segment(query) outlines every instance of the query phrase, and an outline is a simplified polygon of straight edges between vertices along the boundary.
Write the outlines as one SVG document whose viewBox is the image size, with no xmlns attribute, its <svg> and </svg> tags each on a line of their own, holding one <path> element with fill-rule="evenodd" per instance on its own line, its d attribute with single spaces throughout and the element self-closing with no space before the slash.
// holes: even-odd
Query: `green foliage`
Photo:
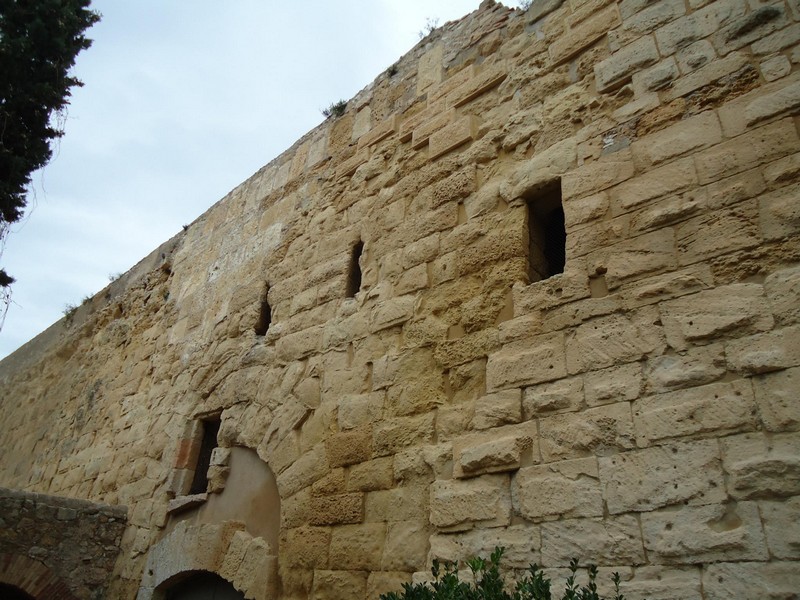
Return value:
<svg viewBox="0 0 800 600">
<path fill-rule="evenodd" d="M 52 114 L 61 112 L 67 107 L 71 87 L 82 85 L 80 81 L 68 75 L 78 53 L 92 44 L 82 33 L 100 19 L 99 15 L 89 9 L 90 0 L 2 0 L 0 9 L 0 124 L 0 243 L 8 230 L 8 225 L 20 219 L 27 203 L 26 194 L 32 172 L 46 164 L 52 156 L 51 141 L 63 135 L 63 130 L 51 121 Z M 6 287 L 14 280 L 0 268 L 0 286 Z"/>
<path fill-rule="evenodd" d="M 392 592 L 380 596 L 381 600 L 553 600 L 551 582 L 537 565 L 531 565 L 526 574 L 512 586 L 507 586 L 505 580 L 500 571 L 500 561 L 504 552 L 504 548 L 495 548 L 488 560 L 478 557 L 467 560 L 467 565 L 472 573 L 474 584 L 459 580 L 458 566 L 448 563 L 442 564 L 434 560 L 432 569 L 433 581 L 428 583 L 404 584 L 402 593 Z M 570 575 L 567 579 L 561 600 L 605 600 L 598 595 L 596 582 L 597 568 L 594 564 L 587 567 L 589 581 L 587 585 L 579 587 L 576 581 L 578 566 L 577 560 L 573 559 L 570 564 Z M 612 580 L 615 586 L 615 595 L 608 600 L 624 600 L 624 596 L 619 593 L 619 574 L 615 572 Z"/>
<path fill-rule="evenodd" d="M 347 101 L 343 100 L 339 100 L 339 101 L 330 105 L 327 109 L 322 109 L 322 113 L 326 118 L 332 116 L 335 118 L 342 116 L 345 112 L 347 105 Z"/>
<path fill-rule="evenodd" d="M 438 28 L 439 18 L 426 18 L 426 24 L 422 30 L 418 31 L 418 35 L 419 39 L 423 39 L 432 33 Z"/>
</svg>

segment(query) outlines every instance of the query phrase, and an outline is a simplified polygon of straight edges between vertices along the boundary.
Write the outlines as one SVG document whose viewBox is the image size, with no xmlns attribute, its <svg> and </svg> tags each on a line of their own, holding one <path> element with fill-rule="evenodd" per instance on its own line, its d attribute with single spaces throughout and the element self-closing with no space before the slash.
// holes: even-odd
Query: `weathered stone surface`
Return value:
<svg viewBox="0 0 800 600">
<path fill-rule="evenodd" d="M 662 308 L 664 327 L 671 345 L 677 348 L 685 347 L 684 340 L 692 341 L 718 337 L 730 332 L 737 337 L 749 332 L 754 333 L 771 329 L 774 322 L 772 315 L 765 311 L 766 303 L 762 286 L 755 284 L 733 284 L 666 302 Z"/>
<path fill-rule="evenodd" d="M 624 365 L 585 373 L 583 377 L 585 398 L 588 406 L 594 406 L 629 400 L 634 400 L 639 397 L 643 386 L 642 366 L 638 363 L 631 363 Z"/>
<path fill-rule="evenodd" d="M 626 401 L 614 404 L 609 404 L 585 410 L 578 413 L 566 413 L 539 419 L 540 445 L 543 461 L 548 462 L 561 459 L 591 455 L 605 455 L 635 447 L 634 430 L 630 404 Z"/>
<path fill-rule="evenodd" d="M 726 372 L 723 347 L 717 344 L 695 348 L 691 348 L 682 354 L 669 354 L 653 358 L 648 361 L 646 369 L 646 383 L 649 391 L 659 393 L 710 383 L 722 377 Z"/>
<path fill-rule="evenodd" d="M 767 431 L 797 430 L 800 426 L 800 402 L 798 402 L 798 391 L 800 387 L 800 369 L 794 368 L 753 377 L 753 384 L 760 420 Z"/>
<path fill-rule="evenodd" d="M 564 346 L 564 337 L 562 333 L 557 333 L 537 337 L 527 341 L 509 345 L 502 350 L 489 355 L 487 366 L 487 390 L 492 391 L 528 384 L 538 383 L 558 379 L 566 375 L 566 366 Z"/>
<path fill-rule="evenodd" d="M 528 568 L 532 562 L 541 563 L 539 551 L 541 545 L 539 527 L 531 525 L 513 525 L 503 528 L 494 528 L 451 534 L 435 534 L 430 537 L 430 558 L 453 562 L 464 561 L 477 556 L 487 557 L 496 547 L 504 547 L 503 564 L 509 568 L 522 569 Z"/>
<path fill-rule="evenodd" d="M 732 598 L 758 598 L 766 600 L 779 600 L 793 597 L 800 584 L 800 576 L 797 571 L 795 562 L 733 562 L 710 565 L 703 575 L 703 587 L 706 598 L 710 600 L 720 600 Z"/>
<path fill-rule="evenodd" d="M 546 383 L 524 388 L 523 405 L 523 414 L 526 419 L 530 419 L 542 414 L 567 410 L 576 410 L 581 406 L 583 399 L 583 380 L 579 377 L 562 379 L 552 383 Z"/>
<path fill-rule="evenodd" d="M 486 1 L 468 18 L 441 26 L 348 102 L 344 115 L 326 120 L 62 323 L 0 363 L 0 482 L 17 488 L 130 506 L 107 598 L 148 600 L 158 586 L 183 573 L 207 569 L 225 575 L 250 597 L 371 599 L 409 579 L 423 580 L 431 558 L 462 558 L 505 546 L 514 569 L 543 561 L 559 580 L 572 556 L 600 563 L 601 593 L 612 597 L 606 574 L 619 569 L 626 598 L 790 597 L 797 593 L 797 530 L 800 337 L 798 73 L 800 7 L 795 0 L 535 0 L 525 12 Z M 205 494 L 188 499 L 206 418 L 221 421 Z M 281 499 L 267 498 L 232 457 L 251 447 L 274 474 Z M 34 527 L 0 509 L 0 530 L 16 539 Z M 262 512 L 224 516 L 248 521 L 214 523 L 231 497 Z M 72 507 L 41 511 L 65 531 L 77 520 Z M 253 535 L 263 520 L 276 530 L 270 539 Z M 92 560 L 74 569 L 101 580 Z M 541 224 L 546 236 L 531 241 L 528 223 Z M 263 334 L 264 300 L 271 307 L 268 331 Z"/>
<path fill-rule="evenodd" d="M 793 326 L 743 338 L 729 342 L 725 345 L 726 358 L 729 370 L 741 372 L 747 374 L 760 374 L 800 365 L 800 327 Z"/>
<path fill-rule="evenodd" d="M 781 501 L 764 501 L 759 503 L 759 508 L 767 540 L 767 544 L 771 555 L 783 559 L 796 559 L 800 554 L 800 545 L 798 541 L 800 533 L 800 497 L 794 497 Z"/>
<path fill-rule="evenodd" d="M 449 528 L 454 530 L 470 528 L 473 523 L 481 523 L 485 526 L 509 525 L 511 516 L 511 502 L 508 476 L 502 475 L 485 475 L 473 479 L 445 481 L 436 481 L 431 485 L 430 516 L 431 523 L 440 528 Z"/>
<path fill-rule="evenodd" d="M 310 524 L 315 525 L 332 525 L 352 523 L 358 523 L 362 521 L 364 513 L 364 503 L 363 494 L 356 493 L 311 497 L 310 516 Z"/>
<path fill-rule="evenodd" d="M 356 525 L 345 525 L 333 528 L 331 532 L 329 562 L 330 568 L 345 570 L 379 570 L 386 532 L 386 525 L 379 523 L 365 523 Z"/>
<path fill-rule="evenodd" d="M 617 517 L 582 519 L 569 519 L 541 524 L 542 548 L 542 565 L 547 566 L 567 566 L 572 558 L 577 558 L 582 562 L 598 560 L 610 564 L 643 564 L 645 555 L 639 525 L 635 517 L 627 515 Z"/>
<path fill-rule="evenodd" d="M 768 437 L 761 433 L 753 433 L 726 438 L 721 441 L 722 454 L 728 492 L 735 499 L 746 499 L 789 496 L 800 493 L 800 441 L 793 434 L 784 434 Z"/>
<path fill-rule="evenodd" d="M 474 415 L 471 425 L 476 429 L 484 429 L 512 423 L 518 423 L 522 416 L 521 393 L 520 389 L 511 389 L 481 397 L 475 402 Z"/>
<path fill-rule="evenodd" d="M 768 556 L 767 548 L 757 505 L 751 501 L 728 506 L 720 505 L 697 507 L 684 507 L 678 510 L 667 509 L 646 513 L 641 516 L 645 547 L 649 556 L 655 556 L 659 563 L 681 563 L 714 562 L 726 560 L 766 560 Z"/>
<path fill-rule="evenodd" d="M 660 440 L 720 432 L 735 432 L 755 429 L 757 418 L 752 386 L 748 380 L 740 380 L 730 383 L 719 383 L 695 387 L 689 389 L 650 396 L 636 401 L 633 405 L 633 414 L 637 440 L 640 446 L 646 446 Z"/>
<path fill-rule="evenodd" d="M 578 327 L 567 339 L 567 359 L 569 372 L 573 373 L 607 367 L 620 362 L 631 362 L 641 359 L 657 347 L 658 341 L 655 334 L 633 320 L 621 315 L 612 315 L 594 320 Z"/>
<path fill-rule="evenodd" d="M 655 508 L 681 502 L 691 505 L 713 504 L 722 501 L 725 497 L 722 467 L 719 450 L 716 441 L 701 441 L 690 443 L 678 443 L 628 452 L 599 459 L 600 477 L 608 510 L 613 514 L 630 511 L 645 512 Z"/>
<path fill-rule="evenodd" d="M 592 458 L 563 461 L 520 469 L 513 478 L 512 497 L 515 511 L 527 519 L 538 520 L 544 517 L 557 515 L 569 518 L 603 516 L 603 502 L 598 473 L 597 460 Z"/>
</svg>

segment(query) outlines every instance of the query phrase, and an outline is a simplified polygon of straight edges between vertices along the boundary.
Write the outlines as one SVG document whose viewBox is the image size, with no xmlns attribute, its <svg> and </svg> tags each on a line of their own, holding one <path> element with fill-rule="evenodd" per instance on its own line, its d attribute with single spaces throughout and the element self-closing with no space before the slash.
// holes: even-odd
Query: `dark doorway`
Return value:
<svg viewBox="0 0 800 600">
<path fill-rule="evenodd" d="M 0 597 L 4 600 L 35 600 L 35 598 L 17 587 L 11 585 L 0 583 Z"/>
<path fill-rule="evenodd" d="M 166 592 L 166 600 L 244 600 L 244 594 L 236 590 L 232 584 L 218 575 L 208 572 L 197 572 L 171 586 Z"/>
</svg>

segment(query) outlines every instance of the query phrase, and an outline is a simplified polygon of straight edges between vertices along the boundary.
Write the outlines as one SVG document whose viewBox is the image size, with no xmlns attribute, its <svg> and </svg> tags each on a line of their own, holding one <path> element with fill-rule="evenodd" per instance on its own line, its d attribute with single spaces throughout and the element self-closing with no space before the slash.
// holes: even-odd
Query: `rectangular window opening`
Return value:
<svg viewBox="0 0 800 600">
<path fill-rule="evenodd" d="M 360 264 L 360 260 L 363 252 L 364 245 L 363 241 L 359 240 L 352 249 L 351 258 L 348 273 L 346 297 L 355 297 L 356 293 L 360 290 L 362 279 L 362 273 Z"/>
<path fill-rule="evenodd" d="M 269 285 L 265 285 L 264 291 L 260 303 L 260 308 L 259 317 L 254 329 L 257 336 L 262 336 L 266 334 L 271 324 L 271 308 L 268 302 Z"/>
<path fill-rule="evenodd" d="M 528 274 L 530 283 L 549 278 L 564 271 L 566 256 L 566 233 L 560 179 L 531 194 L 526 200 L 528 236 Z"/>
<path fill-rule="evenodd" d="M 208 485 L 208 472 L 211 462 L 211 456 L 218 443 L 218 435 L 221 423 L 218 417 L 216 418 L 202 421 L 202 436 L 200 448 L 190 491 L 190 495 L 206 493 Z"/>
</svg>

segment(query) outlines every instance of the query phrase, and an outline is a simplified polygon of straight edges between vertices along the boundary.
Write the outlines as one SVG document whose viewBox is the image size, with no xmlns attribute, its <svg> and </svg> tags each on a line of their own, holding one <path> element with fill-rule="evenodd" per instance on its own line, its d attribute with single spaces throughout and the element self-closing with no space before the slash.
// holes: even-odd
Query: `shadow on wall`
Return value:
<svg viewBox="0 0 800 600">
<path fill-rule="evenodd" d="M 196 508 L 171 516 L 167 525 L 167 532 L 172 531 L 178 523 L 185 522 L 190 525 L 221 523 L 227 521 L 238 521 L 243 523 L 247 532 L 254 537 L 261 537 L 268 543 L 273 552 L 277 553 L 280 525 L 280 498 L 274 474 L 267 464 L 261 460 L 255 451 L 241 447 L 232 447 L 229 461 L 230 473 L 225 483 L 225 488 L 219 493 L 209 494 L 206 502 Z"/>
</svg>

